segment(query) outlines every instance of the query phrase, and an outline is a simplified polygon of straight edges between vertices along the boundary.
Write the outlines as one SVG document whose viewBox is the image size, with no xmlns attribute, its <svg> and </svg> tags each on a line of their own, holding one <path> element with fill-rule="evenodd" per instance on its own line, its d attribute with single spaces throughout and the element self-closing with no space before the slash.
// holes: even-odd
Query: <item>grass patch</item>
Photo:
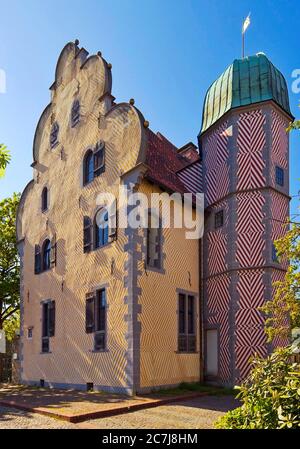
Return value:
<svg viewBox="0 0 300 449">
<path fill-rule="evenodd" d="M 223 396 L 224 395 L 236 395 L 236 391 L 230 388 L 215 387 L 213 386 L 205 385 L 198 383 L 185 383 L 185 382 L 176 387 L 168 389 L 154 390 L 151 392 L 154 394 L 170 396 L 175 395 L 179 395 L 194 392 L 202 392 L 211 395 Z"/>
</svg>

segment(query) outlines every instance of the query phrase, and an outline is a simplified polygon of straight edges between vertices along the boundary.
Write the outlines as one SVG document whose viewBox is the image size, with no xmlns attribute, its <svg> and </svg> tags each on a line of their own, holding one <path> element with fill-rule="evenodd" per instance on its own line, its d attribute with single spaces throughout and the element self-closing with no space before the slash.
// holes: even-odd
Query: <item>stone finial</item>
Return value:
<svg viewBox="0 0 300 449">
<path fill-rule="evenodd" d="M 132 97 L 129 101 L 130 105 L 132 105 L 132 107 L 135 103 L 135 101 Z"/>
<path fill-rule="evenodd" d="M 100 58 L 102 56 L 102 52 L 100 51 L 98 51 L 97 54 Z"/>
<path fill-rule="evenodd" d="M 148 128 L 149 126 L 149 121 L 145 120 L 143 125 L 144 125 L 145 128 Z"/>
<path fill-rule="evenodd" d="M 112 68 L 112 64 L 110 63 L 107 64 L 108 69 L 111 69 Z"/>
<path fill-rule="evenodd" d="M 77 39 L 75 39 L 75 45 L 78 46 L 79 44 L 79 40 Z"/>
</svg>

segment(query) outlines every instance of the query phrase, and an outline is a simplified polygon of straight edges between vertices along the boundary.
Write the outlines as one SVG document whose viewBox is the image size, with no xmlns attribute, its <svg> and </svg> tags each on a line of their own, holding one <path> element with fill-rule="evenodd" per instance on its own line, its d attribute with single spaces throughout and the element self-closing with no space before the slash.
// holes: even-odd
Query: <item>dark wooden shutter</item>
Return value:
<svg viewBox="0 0 300 449">
<path fill-rule="evenodd" d="M 98 144 L 97 144 L 95 149 L 94 152 L 94 175 L 95 177 L 100 175 L 100 174 L 104 172 L 105 168 L 105 154 L 104 143 L 102 142 Z"/>
<path fill-rule="evenodd" d="M 75 125 L 79 122 L 80 116 L 80 103 L 78 99 L 76 99 L 73 103 L 71 113 L 71 125 L 72 127 L 77 126 Z"/>
<path fill-rule="evenodd" d="M 49 304 L 48 308 L 49 312 L 49 337 L 53 337 L 55 334 L 55 301 L 51 301 Z"/>
<path fill-rule="evenodd" d="M 54 234 L 51 240 L 50 260 L 51 267 L 56 265 L 56 251 L 57 247 L 56 242 L 56 235 Z"/>
<path fill-rule="evenodd" d="M 152 217 L 151 210 L 149 210 L 148 215 L 147 241 L 147 264 L 151 267 L 160 268 L 161 262 L 161 224 L 161 218 L 159 218 L 159 228 L 152 226 Z"/>
<path fill-rule="evenodd" d="M 91 251 L 92 243 L 92 223 L 90 218 L 86 216 L 83 219 L 83 249 L 84 253 Z"/>
<path fill-rule="evenodd" d="M 118 218 L 117 207 L 117 201 L 115 200 L 110 213 L 109 222 L 109 237 L 110 241 L 118 239 L 117 238 Z"/>
<path fill-rule="evenodd" d="M 156 257 L 154 261 L 154 265 L 155 267 L 160 269 L 161 267 L 161 253 L 162 235 L 162 221 L 160 216 L 159 218 L 159 228 L 157 229 L 157 233 L 155 239 L 155 249 Z"/>
<path fill-rule="evenodd" d="M 35 245 L 35 253 L 34 270 L 35 274 L 39 274 L 41 271 L 41 252 L 40 245 Z"/>
<path fill-rule="evenodd" d="M 186 297 L 185 295 L 180 293 L 178 303 L 179 301 L 178 313 L 179 311 L 178 322 L 178 351 L 181 352 L 186 352 L 187 350 L 187 340 L 186 311 Z"/>
<path fill-rule="evenodd" d="M 94 332 L 95 328 L 95 296 L 93 292 L 86 294 L 86 333 L 90 333 Z"/>
</svg>

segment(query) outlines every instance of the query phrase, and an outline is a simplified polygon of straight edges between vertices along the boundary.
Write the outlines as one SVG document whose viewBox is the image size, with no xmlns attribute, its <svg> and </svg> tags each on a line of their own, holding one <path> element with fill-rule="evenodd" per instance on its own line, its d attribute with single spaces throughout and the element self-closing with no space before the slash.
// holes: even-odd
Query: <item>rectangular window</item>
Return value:
<svg viewBox="0 0 300 449">
<path fill-rule="evenodd" d="M 178 323 L 178 352 L 196 352 L 196 325 L 195 321 L 196 313 L 195 297 L 192 295 L 187 295 L 180 292 L 178 299 L 178 316 L 179 314 Z"/>
<path fill-rule="evenodd" d="M 27 330 L 27 337 L 28 339 L 32 339 L 33 333 L 33 328 L 31 327 L 30 326 Z"/>
<path fill-rule="evenodd" d="M 185 326 L 186 322 L 185 317 L 185 295 L 181 294 L 179 294 L 179 334 L 185 334 Z"/>
<path fill-rule="evenodd" d="M 162 233 L 161 226 L 161 222 L 160 218 L 156 219 L 157 223 L 152 224 L 151 219 L 151 212 L 149 212 L 148 217 L 147 240 L 147 265 L 150 267 L 160 269 L 161 267 L 161 239 Z"/>
<path fill-rule="evenodd" d="M 273 242 L 272 244 L 272 261 L 276 263 L 278 263 L 278 259 L 276 247 L 275 246 Z"/>
<path fill-rule="evenodd" d="M 106 314 L 107 310 L 106 297 L 106 289 L 101 289 L 94 292 L 88 293 L 86 296 L 86 333 L 94 333 L 94 351 L 102 351 L 106 349 Z"/>
<path fill-rule="evenodd" d="M 279 186 L 284 186 L 284 171 L 281 167 L 277 166 L 276 167 L 276 184 L 281 185 Z"/>
<path fill-rule="evenodd" d="M 53 337 L 55 333 L 55 301 L 48 301 L 42 304 L 42 352 L 49 352 L 50 347 L 49 342 L 50 337 Z"/>
<path fill-rule="evenodd" d="M 224 217 L 223 210 L 221 210 L 215 213 L 215 229 L 222 227 L 224 222 Z"/>
</svg>

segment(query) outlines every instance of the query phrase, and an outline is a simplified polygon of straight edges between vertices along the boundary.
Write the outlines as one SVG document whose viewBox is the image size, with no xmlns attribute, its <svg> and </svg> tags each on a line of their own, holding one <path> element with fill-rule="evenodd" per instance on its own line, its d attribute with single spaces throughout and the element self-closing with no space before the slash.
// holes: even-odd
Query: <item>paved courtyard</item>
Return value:
<svg viewBox="0 0 300 449">
<path fill-rule="evenodd" d="M 27 428 L 80 429 L 84 428 L 105 429 L 128 429 L 132 428 L 159 429 L 174 429 L 178 428 L 191 429 L 202 429 L 213 428 L 214 423 L 218 417 L 224 414 L 227 410 L 235 408 L 240 404 L 231 396 L 204 396 L 197 398 L 173 403 L 152 408 L 128 413 L 116 416 L 90 420 L 82 423 L 76 424 L 66 422 L 26 411 L 22 411 L 9 407 L 0 406 L 0 429 L 15 428 Z"/>
</svg>

